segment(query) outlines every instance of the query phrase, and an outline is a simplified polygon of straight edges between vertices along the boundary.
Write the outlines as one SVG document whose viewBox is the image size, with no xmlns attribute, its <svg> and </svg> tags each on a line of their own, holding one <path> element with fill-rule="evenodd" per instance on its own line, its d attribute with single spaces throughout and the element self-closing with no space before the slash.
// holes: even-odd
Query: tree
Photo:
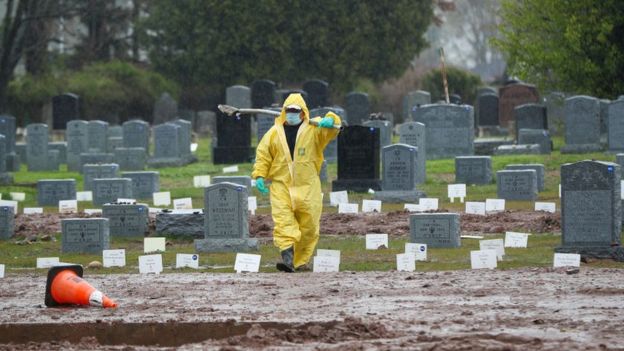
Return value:
<svg viewBox="0 0 624 351">
<path fill-rule="evenodd" d="M 510 73 L 528 81 L 538 84 L 541 88 L 567 91 L 604 97 L 614 98 L 624 91 L 624 32 L 624 3 L 620 0 L 604 0 L 600 1 L 586 0 L 505 0 L 502 5 L 502 15 L 503 21 L 500 25 L 501 37 L 493 41 L 506 55 Z"/>
<path fill-rule="evenodd" d="M 309 78 L 327 79 L 336 91 L 348 91 L 360 77 L 378 82 L 403 73 L 413 56 L 426 46 L 423 35 L 432 18 L 432 1 L 395 0 L 389 1 L 329 0 L 308 1 L 250 0 L 190 0 L 179 2 L 157 0 L 151 3 L 148 17 L 142 28 L 145 33 L 151 61 L 156 69 L 177 80 L 185 87 L 211 83 L 216 90 L 235 83 L 246 84 L 257 78 L 269 78 L 277 81 L 296 82 Z"/>
</svg>

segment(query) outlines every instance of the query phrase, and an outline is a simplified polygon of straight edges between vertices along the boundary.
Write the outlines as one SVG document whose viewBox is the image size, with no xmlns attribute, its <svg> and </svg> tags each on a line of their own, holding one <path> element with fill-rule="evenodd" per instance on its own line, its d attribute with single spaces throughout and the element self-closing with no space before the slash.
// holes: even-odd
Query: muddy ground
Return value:
<svg viewBox="0 0 624 351">
<path fill-rule="evenodd" d="M 413 273 L 401 272 L 262 274 L 211 274 L 207 273 L 152 275 L 88 275 L 84 277 L 120 304 L 118 309 L 82 308 L 47 308 L 42 305 L 46 279 L 42 274 L 11 275 L 0 281 L 0 350 L 113 349 L 118 350 L 152 349 L 159 345 L 164 349 L 207 350 L 277 349 L 284 350 L 396 350 L 587 350 L 624 349 L 624 282 L 622 270 L 581 268 L 577 273 L 563 269 L 536 268 L 516 270 L 472 270 L 448 272 Z"/>
</svg>

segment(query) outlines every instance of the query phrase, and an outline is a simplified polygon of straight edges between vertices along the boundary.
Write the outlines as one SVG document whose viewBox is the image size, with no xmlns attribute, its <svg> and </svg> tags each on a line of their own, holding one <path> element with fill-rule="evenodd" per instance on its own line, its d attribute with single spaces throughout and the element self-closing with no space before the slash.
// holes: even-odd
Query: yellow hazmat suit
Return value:
<svg viewBox="0 0 624 351">
<path fill-rule="evenodd" d="M 339 130 L 331 128 L 321 128 L 309 124 L 310 117 L 309 111 L 301 94 L 290 94 L 284 103 L 280 116 L 276 118 L 274 125 L 263 137 L 256 150 L 256 160 L 252 175 L 254 179 L 260 177 L 271 180 L 270 191 L 270 198 L 274 223 L 274 244 L 282 251 L 294 245 L 294 267 L 299 267 L 308 263 L 313 253 L 319 238 L 320 217 L 322 210 L 322 198 L 319 174 L 323 160 L 323 150 L 331 140 L 337 136 Z M 293 161 L 288 145 L 283 125 L 286 119 L 285 107 L 292 104 L 300 106 L 304 115 L 304 119 L 297 133 Z M 340 124 L 341 120 L 336 114 L 330 112 L 325 115 L 334 119 L 334 125 Z"/>
</svg>

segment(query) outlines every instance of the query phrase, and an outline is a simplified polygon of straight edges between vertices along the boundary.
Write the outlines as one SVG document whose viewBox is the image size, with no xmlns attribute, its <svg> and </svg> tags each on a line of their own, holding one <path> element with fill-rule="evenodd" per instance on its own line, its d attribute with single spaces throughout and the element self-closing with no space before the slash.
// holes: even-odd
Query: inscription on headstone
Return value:
<svg viewBox="0 0 624 351">
<path fill-rule="evenodd" d="M 142 238 L 148 230 L 148 208 L 146 205 L 138 204 L 133 205 L 123 204 L 107 204 L 102 207 L 102 217 L 109 219 L 110 236 L 131 237 L 137 236 Z"/>
<path fill-rule="evenodd" d="M 455 213 L 429 213 L 425 214 L 416 214 L 410 215 L 410 242 L 417 243 L 427 244 L 428 248 L 453 248 L 460 247 L 460 221 L 459 214 Z"/>
<path fill-rule="evenodd" d="M 399 125 L 399 142 L 405 144 L 417 147 L 418 158 L 417 159 L 417 167 L 416 178 L 418 184 L 426 182 L 426 129 L 424 124 L 417 122 L 407 122 Z"/>
<path fill-rule="evenodd" d="M 522 170 L 503 170 L 496 172 L 497 176 L 497 195 L 498 199 L 513 200 L 536 201 L 538 192 L 536 171 L 532 169 L 524 169 Z"/>
<path fill-rule="evenodd" d="M 61 219 L 62 235 L 62 253 L 84 253 L 101 254 L 102 250 L 106 250 L 110 248 L 109 225 L 109 220 L 105 218 L 74 218 L 70 219 Z"/>
<path fill-rule="evenodd" d="M 487 184 L 491 183 L 493 176 L 491 156 L 460 156 L 455 158 L 455 183 L 464 184 Z"/>
<path fill-rule="evenodd" d="M 505 166 L 505 170 L 517 170 L 530 169 L 535 170 L 537 178 L 537 183 L 538 191 L 544 191 L 545 187 L 545 168 L 543 164 L 509 164 Z"/>
<path fill-rule="evenodd" d="M 62 200 L 72 200 L 76 199 L 76 181 L 73 179 L 42 179 L 37 182 L 37 197 L 39 206 L 58 206 L 58 202 Z"/>
<path fill-rule="evenodd" d="M 92 184 L 93 200 L 93 205 L 100 206 L 106 203 L 111 203 L 115 202 L 120 198 L 133 198 L 132 185 L 132 180 L 129 178 L 99 178 L 93 180 Z"/>
</svg>

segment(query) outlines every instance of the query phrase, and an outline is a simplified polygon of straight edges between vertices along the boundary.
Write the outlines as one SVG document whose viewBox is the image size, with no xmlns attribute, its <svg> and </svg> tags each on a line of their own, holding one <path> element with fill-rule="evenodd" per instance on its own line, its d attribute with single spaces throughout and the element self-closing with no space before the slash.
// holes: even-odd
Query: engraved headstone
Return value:
<svg viewBox="0 0 624 351">
<path fill-rule="evenodd" d="M 611 152 L 624 152 L 624 100 L 617 100 L 610 103 L 608 109 L 608 150 Z"/>
<path fill-rule="evenodd" d="M 338 136 L 338 178 L 332 182 L 332 187 L 333 191 L 349 190 L 361 192 L 365 192 L 369 189 L 377 190 L 381 190 L 381 182 L 379 178 L 380 156 L 380 137 L 378 129 L 361 126 L 349 126 L 344 128 Z"/>
<path fill-rule="evenodd" d="M 329 84 L 322 80 L 316 79 L 312 79 L 307 81 L 303 83 L 303 90 L 306 91 L 307 95 L 306 103 L 308 108 L 311 109 L 319 107 L 329 106 L 330 104 L 329 99 L 330 95 L 329 88 Z"/>
<path fill-rule="evenodd" d="M 497 195 L 498 199 L 525 201 L 535 201 L 537 198 L 538 192 L 536 171 L 532 169 L 525 169 L 521 170 L 502 170 L 496 172 L 497 178 Z"/>
<path fill-rule="evenodd" d="M 58 157 L 59 163 L 63 163 L 61 164 L 67 163 L 67 142 L 49 142 L 48 145 L 48 150 L 56 150 L 60 153 Z"/>
<path fill-rule="evenodd" d="M 477 101 L 478 111 L 476 121 L 477 119 L 478 126 L 497 126 L 499 123 L 499 99 L 497 93 L 488 93 L 477 96 Z"/>
<path fill-rule="evenodd" d="M 52 97 L 52 109 L 53 129 L 58 130 L 62 130 L 66 129 L 66 125 L 69 121 L 81 118 L 80 117 L 80 100 L 78 95 L 68 93 Z"/>
<path fill-rule="evenodd" d="M 120 168 L 118 164 L 85 164 L 83 167 L 83 173 L 82 171 L 84 181 L 83 185 L 83 189 L 86 191 L 92 190 L 93 180 L 101 178 L 119 178 L 119 170 Z"/>
<path fill-rule="evenodd" d="M 516 140 L 518 140 L 519 130 L 522 129 L 537 129 L 548 130 L 547 117 L 546 109 L 543 105 L 532 103 L 516 106 L 514 109 L 515 124 Z"/>
<path fill-rule="evenodd" d="M 155 102 L 153 112 L 153 124 L 160 124 L 168 122 L 174 120 L 178 115 L 178 104 L 169 93 L 163 93 L 157 101 Z"/>
<path fill-rule="evenodd" d="M 563 131 L 564 115 L 564 109 L 565 95 L 560 92 L 549 92 L 544 98 L 544 104 L 546 108 L 548 121 L 549 130 L 551 133 L 555 133 Z"/>
<path fill-rule="evenodd" d="M 147 206 L 143 204 L 105 204 L 102 208 L 102 217 L 108 219 L 109 221 L 110 236 L 129 237 L 143 237 L 148 229 L 149 210 Z"/>
<path fill-rule="evenodd" d="M 134 198 L 139 199 L 153 199 L 153 193 L 160 191 L 159 172 L 153 171 L 139 171 L 137 172 L 122 172 L 121 176 L 124 178 L 129 178 L 132 182 L 132 194 Z"/>
<path fill-rule="evenodd" d="M 460 237 L 460 216 L 456 213 L 424 213 L 420 214 L 414 214 L 410 215 L 410 237 L 409 242 L 427 244 L 428 248 L 456 248 L 461 246 Z"/>
<path fill-rule="evenodd" d="M 536 86 L 522 83 L 517 83 L 515 84 L 511 84 L 500 88 L 499 93 L 499 125 L 503 127 L 509 127 L 513 125 L 513 111 L 516 106 L 528 103 L 540 103 L 540 98 Z"/>
<path fill-rule="evenodd" d="M 270 80 L 263 79 L 254 81 L 251 85 L 251 107 L 256 108 L 262 108 L 271 106 L 275 101 L 275 94 L 276 84 Z"/>
<path fill-rule="evenodd" d="M 403 99 L 403 121 L 409 121 L 411 117 L 411 112 L 414 107 L 419 107 L 422 105 L 431 104 L 431 94 L 426 91 L 419 90 L 415 91 L 411 91 L 406 94 Z"/>
<path fill-rule="evenodd" d="M 4 135 L 6 139 L 5 142 L 5 147 L 6 171 L 11 172 L 19 171 L 20 159 L 16 151 L 16 121 L 15 117 L 8 115 L 0 115 L 0 135 Z"/>
<path fill-rule="evenodd" d="M 15 215 L 13 206 L 0 206 L 0 240 L 4 240 L 9 239 L 14 236 L 14 230 L 15 226 L 14 217 Z"/>
<path fill-rule="evenodd" d="M 212 177 L 212 184 L 227 182 L 235 184 L 244 185 L 247 189 L 251 189 L 251 177 L 249 176 L 214 176 L 216 177 Z"/>
<path fill-rule="evenodd" d="M 67 165 L 68 171 L 72 171 L 77 172 L 81 171 L 80 155 L 88 151 L 89 140 L 88 123 L 87 121 L 79 120 L 72 120 L 67 123 L 67 127 L 65 132 L 65 136 L 67 143 Z"/>
<path fill-rule="evenodd" d="M 114 152 L 114 160 L 119 166 L 120 170 L 141 170 L 145 169 L 147 158 L 146 152 L 144 148 L 136 147 L 132 147 L 128 148 L 124 147 L 119 147 Z"/>
<path fill-rule="evenodd" d="M 459 156 L 455 158 L 455 183 L 464 184 L 491 184 L 493 176 L 492 165 L 492 161 L 490 156 Z"/>
<path fill-rule="evenodd" d="M 399 143 L 405 144 L 417 147 L 417 164 L 416 175 L 417 183 L 424 183 L 426 180 L 426 128 L 424 124 L 417 122 L 407 122 L 399 125 Z"/>
<path fill-rule="evenodd" d="M 402 203 L 409 202 L 418 202 L 420 198 L 427 196 L 424 193 L 416 189 L 417 159 L 417 148 L 406 144 L 394 144 L 382 148 L 382 191 L 376 191 L 374 195 L 374 200 L 380 200 L 384 202 Z"/>
<path fill-rule="evenodd" d="M 361 125 L 364 121 L 368 119 L 370 115 L 370 103 L 369 99 L 368 94 L 359 92 L 352 92 L 346 95 L 345 100 L 346 121 L 349 126 Z"/>
<path fill-rule="evenodd" d="M 26 129 L 27 157 L 28 171 L 45 171 L 51 169 L 48 160 L 48 126 L 45 124 L 29 124 Z"/>
<path fill-rule="evenodd" d="M 101 254 L 103 250 L 107 250 L 110 246 L 109 225 L 109 220 L 105 218 L 71 218 L 71 219 L 61 219 L 62 235 L 62 244 L 61 242 L 62 253 L 80 253 Z"/>
<path fill-rule="evenodd" d="M 561 148 L 561 153 L 573 153 L 596 152 L 601 150 L 600 139 L 600 105 L 597 98 L 586 96 L 574 96 L 565 100 L 565 141 L 566 145 Z"/>
<path fill-rule="evenodd" d="M 505 170 L 519 170 L 530 169 L 535 170 L 537 179 L 537 184 L 538 192 L 545 191 L 545 168 L 543 164 L 509 164 L 505 166 Z"/>
<path fill-rule="evenodd" d="M 531 129 L 520 129 L 518 135 L 518 145 L 527 144 L 539 144 L 541 154 L 550 154 L 552 150 L 553 146 L 551 138 L 549 133 L 547 130 Z"/>
<path fill-rule="evenodd" d="M 383 120 L 368 120 L 362 123 L 364 126 L 378 128 L 380 133 L 380 147 L 382 148 L 391 144 L 392 144 L 392 131 L 393 127 L 391 122 Z"/>
<path fill-rule="evenodd" d="M 88 122 L 88 151 L 92 153 L 106 153 L 108 150 L 108 122 L 103 121 L 99 120 L 92 120 Z"/>
<path fill-rule="evenodd" d="M 132 120 L 124 122 L 122 125 L 123 133 L 123 147 L 141 147 L 145 149 L 148 155 L 150 154 L 149 143 L 149 136 L 150 132 L 149 125 L 147 122 L 140 120 Z"/>
<path fill-rule="evenodd" d="M 103 205 L 106 203 L 111 203 L 115 202 L 120 198 L 133 198 L 132 185 L 132 179 L 128 178 L 99 178 L 93 180 L 92 185 L 93 200 L 92 201 L 94 205 L 99 206 Z"/>
<path fill-rule="evenodd" d="M 181 135 L 180 130 L 181 127 L 173 123 L 166 123 L 154 127 L 154 155 L 148 162 L 149 166 L 156 167 L 179 166 L 183 164 L 181 157 L 180 140 Z"/>
<path fill-rule="evenodd" d="M 462 105 L 431 104 L 422 106 L 414 111 L 413 115 L 416 122 L 424 123 L 426 130 L 426 155 L 427 159 L 436 159 L 472 155 L 474 154 L 474 149 L 473 110 L 472 106 Z"/>
<path fill-rule="evenodd" d="M 73 179 L 42 179 L 37 182 L 37 200 L 39 206 L 58 206 L 58 202 L 62 200 L 72 200 L 76 199 L 76 181 Z"/>
<path fill-rule="evenodd" d="M 319 117 L 324 117 L 327 112 L 332 112 L 339 116 L 343 122 L 345 119 L 346 111 L 340 107 L 335 106 L 333 107 L 326 107 L 314 109 L 310 110 L 310 118 Z M 338 153 L 337 144 L 337 138 L 334 138 L 326 147 L 323 153 L 324 159 L 331 163 L 337 162 Z"/>
</svg>

